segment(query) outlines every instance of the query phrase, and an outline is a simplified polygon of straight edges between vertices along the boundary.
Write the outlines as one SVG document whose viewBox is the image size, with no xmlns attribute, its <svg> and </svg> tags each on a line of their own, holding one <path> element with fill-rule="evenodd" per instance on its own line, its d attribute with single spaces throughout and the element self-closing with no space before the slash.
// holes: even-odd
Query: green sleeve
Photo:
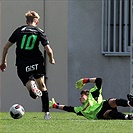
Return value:
<svg viewBox="0 0 133 133">
<path fill-rule="evenodd" d="M 77 106 L 79 107 L 74 107 L 74 111 L 77 113 L 81 112 L 83 109 L 83 107 L 81 106 Z"/>
<path fill-rule="evenodd" d="M 93 92 L 99 89 L 97 87 L 95 84 L 94 88 L 90 89 L 90 92 Z M 100 94 L 102 93 L 102 88 L 99 90 Z"/>
</svg>

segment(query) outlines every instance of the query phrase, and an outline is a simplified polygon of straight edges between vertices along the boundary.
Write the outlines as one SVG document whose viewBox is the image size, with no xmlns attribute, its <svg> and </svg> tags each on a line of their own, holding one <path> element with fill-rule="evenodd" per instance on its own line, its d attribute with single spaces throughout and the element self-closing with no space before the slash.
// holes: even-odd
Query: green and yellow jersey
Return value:
<svg viewBox="0 0 133 133">
<path fill-rule="evenodd" d="M 101 92 L 102 94 L 102 88 L 101 86 L 100 90 L 98 89 L 96 85 L 95 84 L 94 88 L 90 89 L 89 93 L 88 98 L 85 102 L 83 106 L 74 107 L 74 110 L 77 115 L 79 112 L 86 118 L 89 119 L 97 119 L 97 113 L 101 110 L 102 106 L 102 105 L 105 100 L 104 101 Z M 92 93 L 96 91 L 97 91 L 99 90 L 99 96 L 95 98 L 93 97 Z"/>
</svg>

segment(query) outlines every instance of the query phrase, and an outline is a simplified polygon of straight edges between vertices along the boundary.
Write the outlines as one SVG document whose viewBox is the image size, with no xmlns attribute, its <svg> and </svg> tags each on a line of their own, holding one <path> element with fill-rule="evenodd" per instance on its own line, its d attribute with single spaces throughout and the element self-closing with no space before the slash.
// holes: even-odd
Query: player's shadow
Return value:
<svg viewBox="0 0 133 133">
<path fill-rule="evenodd" d="M 11 120 L 13 119 L 5 118 L 0 118 L 0 120 Z"/>
</svg>

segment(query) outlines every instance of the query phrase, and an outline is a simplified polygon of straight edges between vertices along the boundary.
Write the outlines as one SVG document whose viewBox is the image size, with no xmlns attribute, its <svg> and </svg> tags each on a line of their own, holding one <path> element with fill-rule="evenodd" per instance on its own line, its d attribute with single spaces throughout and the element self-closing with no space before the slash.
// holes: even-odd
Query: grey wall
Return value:
<svg viewBox="0 0 133 133">
<path fill-rule="evenodd" d="M 15 63 L 15 45 L 11 47 L 8 54 L 8 66 L 5 72 L 3 73 L 0 72 L 1 80 L 1 105 L 2 105 L 0 109 L 2 111 L 8 111 L 11 105 L 15 103 L 19 103 L 23 105 L 26 111 L 37 111 L 41 110 L 41 106 L 40 99 L 34 100 L 32 100 L 28 94 L 28 92 L 24 86 L 22 84 L 18 77 L 17 78 Z M 33 0 L 25 1 L 21 0 L 19 1 L 13 0 L 11 1 L 2 1 L 0 2 L 1 6 L 0 10 L 1 14 L 0 22 L 1 30 L 1 41 L 0 48 L 3 49 L 3 47 L 7 41 L 11 33 L 19 26 L 25 24 L 25 13 L 29 10 L 33 10 L 37 11 L 40 15 L 41 17 L 39 25 L 40 27 L 44 28 L 44 2 L 39 0 L 40 1 L 31 1 Z M 0 53 L 0 57 L 1 59 L 1 55 Z"/>
<path fill-rule="evenodd" d="M 0 49 L 3 47 L 11 33 L 16 27 L 25 23 L 24 13 L 30 10 L 36 10 L 40 14 L 41 18 L 39 26 L 45 29 L 51 45 L 54 51 L 56 61 L 56 65 L 52 65 L 47 62 L 47 74 L 48 78 L 47 83 L 50 98 L 54 97 L 59 103 L 63 103 L 69 105 L 79 105 L 79 99 L 78 99 L 80 91 L 75 89 L 75 82 L 79 79 L 83 77 L 103 77 L 103 96 L 107 98 L 111 97 L 126 98 L 126 94 L 130 92 L 130 57 L 106 57 L 101 54 L 101 10 L 102 6 L 100 0 L 94 1 L 81 1 L 77 0 L 69 1 L 65 0 L 61 1 L 46 1 L 44 6 L 44 0 L 32 1 L 33 0 L 27 1 L 0 1 L 1 6 L 0 10 L 2 14 L 0 23 L 1 27 L 1 42 Z M 8 67 L 5 73 L 0 73 L 1 83 L 0 81 L 1 97 L 2 105 L 0 110 L 4 111 L 8 111 L 10 106 L 15 102 L 21 103 L 26 109 L 26 111 L 41 111 L 41 104 L 40 99 L 36 100 L 32 100 L 29 96 L 27 90 L 23 86 L 16 74 L 16 69 L 14 66 L 15 59 L 14 50 L 14 45 L 10 50 L 8 56 Z M 86 88 L 92 87 L 92 84 L 87 84 Z M 119 108 L 123 111 L 128 111 L 129 109 Z M 19 10 L 16 10 L 15 6 L 19 7 Z"/>
<path fill-rule="evenodd" d="M 1 73 L 0 75 L 0 111 L 1 109 Z M 1 20 L 0 22 L 0 34 L 1 32 Z M 0 45 L 1 43 L 1 33 L 0 35 Z M 1 44 L 0 46 L 0 54 L 1 52 Z M 0 10 L 1 8 L 1 2 L 0 4 Z M 0 13 L 0 19 L 1 17 L 1 11 Z"/>
<path fill-rule="evenodd" d="M 48 63 L 47 64 L 47 74 L 48 78 L 47 83 L 49 91 L 49 94 L 50 98 L 55 97 L 57 101 L 59 101 L 62 103 L 68 104 L 68 4 L 67 0 L 63 1 L 46 1 L 45 4 L 45 29 L 48 36 L 50 40 L 50 44 L 51 44 L 54 51 L 54 55 L 55 57 L 56 63 L 54 66 Z"/>
<path fill-rule="evenodd" d="M 102 77 L 103 79 L 103 96 L 107 99 L 111 97 L 126 98 L 126 94 L 129 93 L 130 89 L 130 57 L 106 57 L 101 54 L 101 23 L 102 19 L 101 17 L 102 5 L 101 1 L 81 1 L 75 0 L 69 2 L 69 7 L 68 28 L 68 76 L 69 100 L 68 104 L 78 105 L 79 103 L 78 104 L 79 91 L 76 90 L 74 85 L 76 81 L 82 77 Z M 89 87 L 93 86 L 88 84 L 85 88 L 91 88 Z M 130 109 L 128 108 L 127 109 L 123 109 L 121 110 L 126 111 Z"/>
</svg>

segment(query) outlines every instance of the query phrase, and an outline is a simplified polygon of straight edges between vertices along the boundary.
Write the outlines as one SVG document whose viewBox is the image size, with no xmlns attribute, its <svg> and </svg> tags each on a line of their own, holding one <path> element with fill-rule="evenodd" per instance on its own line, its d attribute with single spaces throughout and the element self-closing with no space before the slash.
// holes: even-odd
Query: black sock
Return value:
<svg viewBox="0 0 133 133">
<path fill-rule="evenodd" d="M 42 111 L 45 112 L 49 112 L 49 99 L 48 92 L 46 91 L 42 91 L 42 98 L 41 96 L 42 104 Z"/>
<path fill-rule="evenodd" d="M 124 121 L 125 117 L 125 114 L 121 113 L 122 112 L 110 111 L 108 115 L 112 118 L 110 119 L 123 119 Z"/>
<path fill-rule="evenodd" d="M 116 102 L 117 106 L 128 107 L 129 105 L 128 106 L 128 101 L 124 99 L 116 99 Z"/>
</svg>

